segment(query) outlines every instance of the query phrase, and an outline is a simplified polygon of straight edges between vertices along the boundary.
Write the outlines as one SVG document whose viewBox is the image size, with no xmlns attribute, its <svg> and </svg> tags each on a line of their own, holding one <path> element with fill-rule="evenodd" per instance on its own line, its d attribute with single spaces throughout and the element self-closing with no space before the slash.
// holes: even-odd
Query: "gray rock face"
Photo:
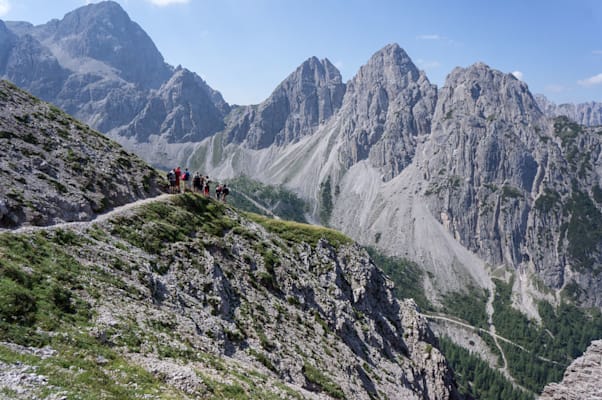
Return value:
<svg viewBox="0 0 602 400">
<path fill-rule="evenodd" d="M 373 55 L 366 65 L 362 66 L 357 74 L 349 83 L 343 106 L 340 114 L 343 121 L 340 128 L 347 142 L 343 148 L 340 157 L 347 167 L 367 158 L 372 165 L 381 170 L 384 180 L 388 180 L 399 174 L 413 159 L 416 146 L 416 136 L 430 133 L 432 116 L 437 98 L 436 86 L 430 84 L 423 72 L 419 72 L 407 54 L 396 43 L 387 46 Z"/>
<path fill-rule="evenodd" d="M 96 214 L 117 206 L 160 193 L 161 180 L 155 170 L 149 167 L 139 158 L 123 150 L 119 145 L 87 127 L 50 105 L 32 97 L 5 81 L 0 81 L 0 143 L 3 150 L 0 156 L 0 177 L 3 183 L 0 188 L 0 227 L 10 228 L 22 225 L 46 225 L 69 221 L 82 221 L 92 219 Z"/>
<path fill-rule="evenodd" d="M 602 261 L 598 256 L 602 239 L 597 228 L 602 220 L 595 196 L 600 180 L 600 136 L 562 119 L 551 122 L 544 117 L 525 85 L 511 76 L 492 70 L 481 63 L 466 69 L 457 69 L 452 72 L 440 93 L 433 124 L 433 132 L 420 160 L 428 184 L 425 194 L 432 213 L 462 244 L 493 265 L 505 264 L 534 272 L 550 287 L 557 289 L 576 284 L 588 293 L 577 297 L 586 304 L 600 306 L 602 299 L 598 294 L 601 280 L 597 267 Z M 579 220 L 591 228 L 579 228 Z"/>
<path fill-rule="evenodd" d="M 148 98 L 146 105 L 128 125 L 118 130 L 119 136 L 133 137 L 139 142 L 147 142 L 152 134 L 164 136 L 169 142 L 188 142 L 199 141 L 223 129 L 224 125 L 223 118 L 230 109 L 218 93 L 214 92 L 200 77 L 183 68 L 178 68 L 170 79 Z"/>
<path fill-rule="evenodd" d="M 329 118 L 340 108 L 345 90 L 340 73 L 330 61 L 326 59 L 320 61 L 315 56 L 307 60 L 282 82 L 274 91 L 267 100 L 256 106 L 250 106 L 239 108 L 230 116 L 226 136 L 228 142 L 245 143 L 248 147 L 258 149 L 267 147 L 273 144 L 278 145 L 289 144 L 296 141 L 301 137 L 313 133 L 319 124 L 323 123 Z"/>
<path fill-rule="evenodd" d="M 110 1 L 106 1 L 96 4 L 87 5 L 65 15 L 63 19 L 56 23 L 52 22 L 44 26 L 34 28 L 36 33 L 48 46 L 61 49 L 65 56 L 75 59 L 91 59 L 99 61 L 113 68 L 123 80 L 130 82 L 145 88 L 158 88 L 171 74 L 171 68 L 164 62 L 163 58 L 150 38 L 125 12 L 117 3 Z"/>
<path fill-rule="evenodd" d="M 580 400 L 584 399 L 593 400 L 602 400 L 602 387 L 600 383 L 602 379 L 602 341 L 598 340 L 593 342 L 582 356 L 574 360 L 565 372 L 562 382 L 549 384 L 544 389 L 538 400 Z"/>
<path fill-rule="evenodd" d="M 341 108 L 308 138 L 303 146 L 271 146 L 264 152 L 247 152 L 247 145 L 224 147 L 219 136 L 198 146 L 196 159 L 201 160 L 200 168 L 214 174 L 236 176 L 243 173 L 272 184 L 284 184 L 314 205 L 312 215 L 317 221 L 328 209 L 332 212 L 329 222 L 363 243 L 375 245 L 392 254 L 408 256 L 427 266 L 434 279 L 433 286 L 459 291 L 465 281 L 488 287 L 491 283 L 485 265 L 511 267 L 586 305 L 601 305 L 602 235 L 600 229 L 602 196 L 601 137 L 597 128 L 583 128 L 565 118 L 551 120 L 544 115 L 525 84 L 513 77 L 480 64 L 454 70 L 439 93 L 416 69 L 407 55 L 396 45 L 390 45 L 375 54 L 348 85 Z M 442 241 L 434 245 L 433 236 Z"/>
<path fill-rule="evenodd" d="M 536 99 L 540 107 L 545 114 L 551 117 L 565 116 L 581 125 L 588 126 L 602 126 L 602 103 L 598 102 L 589 102 L 577 104 L 568 103 L 560 104 L 558 105 L 550 101 L 543 95 L 536 95 Z"/>
</svg>

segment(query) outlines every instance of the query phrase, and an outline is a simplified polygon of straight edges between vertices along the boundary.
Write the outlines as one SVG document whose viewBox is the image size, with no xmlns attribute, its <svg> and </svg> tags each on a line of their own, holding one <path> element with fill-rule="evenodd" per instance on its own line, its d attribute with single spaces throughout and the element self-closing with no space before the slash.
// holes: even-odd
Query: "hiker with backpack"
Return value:
<svg viewBox="0 0 602 400">
<path fill-rule="evenodd" d="M 226 197 L 229 193 L 229 189 L 225 183 L 222 188 L 221 194 L 222 196 L 222 200 L 225 204 L 226 202 Z"/>
<path fill-rule="evenodd" d="M 221 199 L 222 193 L 222 184 L 218 184 L 216 188 L 216 199 L 219 200 Z"/>
<path fill-rule="evenodd" d="M 200 174 L 198 172 L 195 172 L 192 182 L 193 186 L 193 192 L 197 193 L 201 193 L 202 191 L 202 182 Z"/>
<path fill-rule="evenodd" d="M 174 168 L 167 173 L 167 179 L 169 183 L 169 193 L 171 193 L 171 194 L 175 193 L 176 187 L 176 178 L 174 170 Z"/>
</svg>

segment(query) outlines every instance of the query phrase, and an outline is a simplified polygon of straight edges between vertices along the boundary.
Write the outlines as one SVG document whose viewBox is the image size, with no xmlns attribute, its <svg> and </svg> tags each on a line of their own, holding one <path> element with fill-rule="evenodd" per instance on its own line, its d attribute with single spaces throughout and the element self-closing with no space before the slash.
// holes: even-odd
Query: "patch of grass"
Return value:
<svg viewBox="0 0 602 400">
<path fill-rule="evenodd" d="M 346 399 L 345 394 L 341 388 L 327 376 L 325 375 L 315 367 L 311 364 L 305 363 L 302 369 L 302 372 L 308 382 L 318 387 L 324 392 L 330 396 L 336 399 Z"/>
<path fill-rule="evenodd" d="M 0 236 L 0 252 L 3 256 L 0 260 L 0 339 L 26 345 L 41 345 L 47 343 L 50 338 L 42 331 L 53 331 L 64 325 L 86 323 L 90 317 L 89 305 L 78 297 L 74 289 L 82 287 L 78 277 L 81 270 L 79 263 L 61 249 L 62 245 L 54 242 L 55 236 L 40 233 L 28 237 L 19 235 L 4 234 Z"/>
<path fill-rule="evenodd" d="M 295 222 L 272 219 L 252 213 L 246 213 L 246 216 L 251 220 L 261 225 L 269 231 L 277 235 L 286 241 L 296 243 L 307 243 L 315 247 L 320 239 L 326 239 L 332 245 L 336 247 L 353 243 L 351 239 L 338 231 L 332 229 Z"/>
</svg>

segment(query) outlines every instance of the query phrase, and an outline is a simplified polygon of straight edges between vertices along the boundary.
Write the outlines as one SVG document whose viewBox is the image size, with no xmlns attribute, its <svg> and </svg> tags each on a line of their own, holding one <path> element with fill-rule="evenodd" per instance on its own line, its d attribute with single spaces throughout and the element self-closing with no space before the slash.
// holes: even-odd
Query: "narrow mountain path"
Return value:
<svg viewBox="0 0 602 400">
<path fill-rule="evenodd" d="M 452 318 L 440 315 L 436 315 L 419 313 L 419 315 L 427 319 L 434 320 L 440 320 L 452 323 L 472 330 L 482 332 L 488 334 L 493 338 L 504 342 L 518 348 L 523 351 L 532 354 L 532 352 L 519 344 L 512 341 L 489 330 L 473 326 L 465 322 L 460 321 Z M 557 365 L 562 365 L 562 364 L 544 357 L 537 356 L 537 358 L 545 362 Z M 505 363 L 507 366 L 505 356 L 504 358 Z"/>
<path fill-rule="evenodd" d="M 491 285 L 489 292 L 489 296 L 487 300 L 486 307 L 487 319 L 489 330 L 489 334 L 493 339 L 496 346 L 502 358 L 503 362 L 503 368 L 500 370 L 507 376 L 511 376 L 508 370 L 508 363 L 504 352 L 498 341 L 498 337 L 495 326 L 493 322 L 493 315 L 494 311 L 493 302 L 495 298 L 495 285 Z M 526 350 L 522 346 L 521 349 Z"/>
<path fill-rule="evenodd" d="M 105 213 L 96 215 L 94 219 L 83 221 L 79 221 L 65 222 L 52 225 L 42 226 L 24 226 L 14 229 L 10 229 L 0 228 L 0 233 L 26 234 L 41 231 L 45 231 L 68 228 L 78 230 L 82 230 L 90 227 L 93 223 L 97 223 L 105 221 L 113 217 L 127 212 L 142 205 L 158 201 L 164 201 L 174 195 L 170 194 L 163 194 L 158 196 L 138 200 L 115 208 Z"/>
</svg>

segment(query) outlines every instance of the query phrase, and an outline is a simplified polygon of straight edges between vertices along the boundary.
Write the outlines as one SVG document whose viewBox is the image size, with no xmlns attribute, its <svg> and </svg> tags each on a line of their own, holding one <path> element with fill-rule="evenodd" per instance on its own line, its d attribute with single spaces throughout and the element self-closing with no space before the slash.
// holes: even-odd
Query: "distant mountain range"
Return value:
<svg viewBox="0 0 602 400">
<path fill-rule="evenodd" d="M 419 261 L 430 272 L 424 285 L 438 287 L 437 293 L 460 290 L 468 284 L 491 288 L 491 272 L 505 267 L 526 277 L 515 287 L 525 310 L 536 314 L 532 300 L 544 295 L 536 287 L 538 282 L 585 305 L 602 305 L 602 250 L 600 129 L 581 126 L 563 118 L 547 118 L 568 111 L 578 122 L 596 126 L 600 121 L 600 105 L 558 106 L 532 96 L 525 83 L 480 63 L 452 71 L 443 88 L 436 88 L 397 44 L 388 45 L 374 54 L 350 81 L 344 84 L 338 70 L 326 59 L 309 58 L 287 78 L 259 105 L 231 107 L 198 76 L 184 68 L 168 66 L 150 38 L 116 3 L 108 1 L 82 7 L 57 20 L 36 27 L 25 22 L 0 22 L 0 73 L 18 85 L 54 103 L 133 150 L 157 166 L 184 164 L 224 179 L 245 174 L 256 180 L 286 187 L 310 203 L 309 219 L 341 229 L 361 242 Z"/>
<path fill-rule="evenodd" d="M 187 166 L 221 180 L 243 176 L 296 193 L 306 204 L 305 219 L 341 230 L 362 244 L 416 263 L 422 270 L 416 289 L 423 291 L 434 308 L 445 310 L 451 298 L 466 299 L 466 311 L 475 301 L 489 328 L 500 319 L 500 291 L 508 286 L 506 314 L 525 320 L 525 330 L 548 318 L 545 305 L 569 303 L 602 308 L 602 149 L 601 104 L 555 105 L 541 96 L 533 96 L 525 83 L 482 63 L 452 70 L 442 88 L 435 87 L 400 46 L 392 43 L 377 51 L 349 82 L 344 82 L 338 69 L 327 59 L 308 58 L 259 105 L 230 105 L 198 75 L 184 68 L 168 66 L 148 35 L 113 1 L 84 6 L 59 19 L 37 27 L 25 22 L 0 22 L 0 76 L 54 104 L 106 134 L 157 167 Z M 51 210 L 45 222 L 88 217 L 103 208 L 156 192 L 155 176 L 147 189 L 120 182 L 119 196 L 70 197 L 69 212 L 61 214 L 61 206 Z M 9 221 L 6 204 L 0 206 L 4 225 L 38 222 L 35 196 L 15 221 Z M 42 166 L 55 173 L 71 172 L 72 166 L 36 163 L 36 172 Z M 41 192 L 61 186 L 37 177 Z M 71 130 L 78 129 L 77 123 L 61 117 Z M 60 134 L 62 124 L 45 124 Z M 71 157 L 90 157 L 84 149 Z M 103 174 L 94 185 L 105 187 Z M 12 198 L 10 206 L 27 204 Z M 482 340 L 475 333 L 467 343 Z M 6 173 L 22 168 L 15 164 Z M 529 388 L 536 391 L 541 380 Z"/>
</svg>

